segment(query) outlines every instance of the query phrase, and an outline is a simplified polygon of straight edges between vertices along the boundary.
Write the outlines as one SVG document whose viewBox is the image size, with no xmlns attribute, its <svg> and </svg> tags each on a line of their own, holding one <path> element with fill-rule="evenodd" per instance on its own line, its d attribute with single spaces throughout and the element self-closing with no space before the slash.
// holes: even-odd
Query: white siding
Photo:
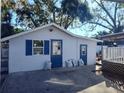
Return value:
<svg viewBox="0 0 124 93">
<path fill-rule="evenodd" d="M 12 72 L 24 71 L 28 71 L 42 69 L 45 61 L 49 61 L 50 59 L 50 54 L 48 55 L 38 55 L 26 56 L 25 53 L 25 41 L 26 39 L 37 40 L 44 40 L 59 39 L 63 40 L 63 67 L 65 66 L 64 61 L 70 59 L 79 59 L 80 55 L 79 47 L 80 49 L 80 43 L 87 44 L 88 46 L 88 64 L 93 64 L 95 61 L 96 46 L 96 42 L 94 41 L 87 40 L 83 39 L 79 39 L 71 36 L 61 31 L 57 31 L 60 29 L 54 28 L 55 29 L 51 32 L 50 33 L 49 28 L 44 28 L 46 29 L 42 29 L 42 31 L 33 32 L 16 38 L 10 40 L 9 47 L 9 70 L 10 74 Z M 50 49 L 51 47 L 51 42 L 50 44 Z M 51 54 L 51 49 L 50 52 Z"/>
</svg>

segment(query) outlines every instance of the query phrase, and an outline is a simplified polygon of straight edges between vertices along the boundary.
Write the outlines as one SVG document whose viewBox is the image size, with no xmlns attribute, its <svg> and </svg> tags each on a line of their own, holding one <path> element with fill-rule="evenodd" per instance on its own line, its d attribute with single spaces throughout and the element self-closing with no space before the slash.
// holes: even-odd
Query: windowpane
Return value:
<svg viewBox="0 0 124 93">
<path fill-rule="evenodd" d="M 43 54 L 43 48 L 33 48 L 33 51 L 34 55 L 41 54 Z"/>
<path fill-rule="evenodd" d="M 81 46 L 81 53 L 82 55 L 86 55 L 86 46 Z"/>
<path fill-rule="evenodd" d="M 53 49 L 52 52 L 53 55 L 61 55 L 61 42 L 59 41 L 53 41 L 52 44 Z"/>
<path fill-rule="evenodd" d="M 33 40 L 33 47 L 43 47 L 43 41 L 41 40 Z"/>
</svg>

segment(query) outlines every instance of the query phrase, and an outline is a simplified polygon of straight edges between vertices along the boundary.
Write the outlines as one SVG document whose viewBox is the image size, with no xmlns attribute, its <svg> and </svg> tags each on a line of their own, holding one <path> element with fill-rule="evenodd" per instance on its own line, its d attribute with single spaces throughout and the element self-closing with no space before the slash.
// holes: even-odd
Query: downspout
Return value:
<svg viewBox="0 0 124 93">
<path fill-rule="evenodd" d="M 76 45 L 76 58 L 78 61 L 78 53 L 79 49 L 78 44 L 78 37 L 77 39 L 76 42 L 77 40 Z"/>
<path fill-rule="evenodd" d="M 101 45 L 101 50 L 102 48 L 101 53 L 102 51 L 101 56 L 101 64 L 103 61 L 103 46 L 104 40 Z"/>
</svg>

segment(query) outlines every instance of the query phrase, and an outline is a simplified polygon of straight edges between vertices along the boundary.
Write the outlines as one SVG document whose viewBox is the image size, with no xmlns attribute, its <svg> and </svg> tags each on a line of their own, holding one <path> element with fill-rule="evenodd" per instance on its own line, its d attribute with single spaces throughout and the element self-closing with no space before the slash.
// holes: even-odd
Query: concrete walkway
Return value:
<svg viewBox="0 0 124 93">
<path fill-rule="evenodd" d="M 44 71 L 40 70 L 36 71 L 22 72 L 10 74 L 3 85 L 3 86 L 0 93 L 124 93 L 120 91 L 115 89 L 110 86 L 107 87 L 107 82 L 108 80 L 101 75 L 96 75 L 96 74 L 92 72 L 95 68 L 95 66 L 84 66 L 82 67 L 66 69 L 56 69 L 49 71 Z"/>
</svg>

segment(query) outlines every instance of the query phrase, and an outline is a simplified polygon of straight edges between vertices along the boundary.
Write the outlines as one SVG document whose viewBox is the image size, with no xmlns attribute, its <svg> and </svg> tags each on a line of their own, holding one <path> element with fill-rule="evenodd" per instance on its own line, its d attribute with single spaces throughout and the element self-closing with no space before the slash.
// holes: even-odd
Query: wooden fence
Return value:
<svg viewBox="0 0 124 93">
<path fill-rule="evenodd" d="M 111 62 L 124 64 L 124 47 L 103 47 L 103 60 L 106 60 Z"/>
</svg>

